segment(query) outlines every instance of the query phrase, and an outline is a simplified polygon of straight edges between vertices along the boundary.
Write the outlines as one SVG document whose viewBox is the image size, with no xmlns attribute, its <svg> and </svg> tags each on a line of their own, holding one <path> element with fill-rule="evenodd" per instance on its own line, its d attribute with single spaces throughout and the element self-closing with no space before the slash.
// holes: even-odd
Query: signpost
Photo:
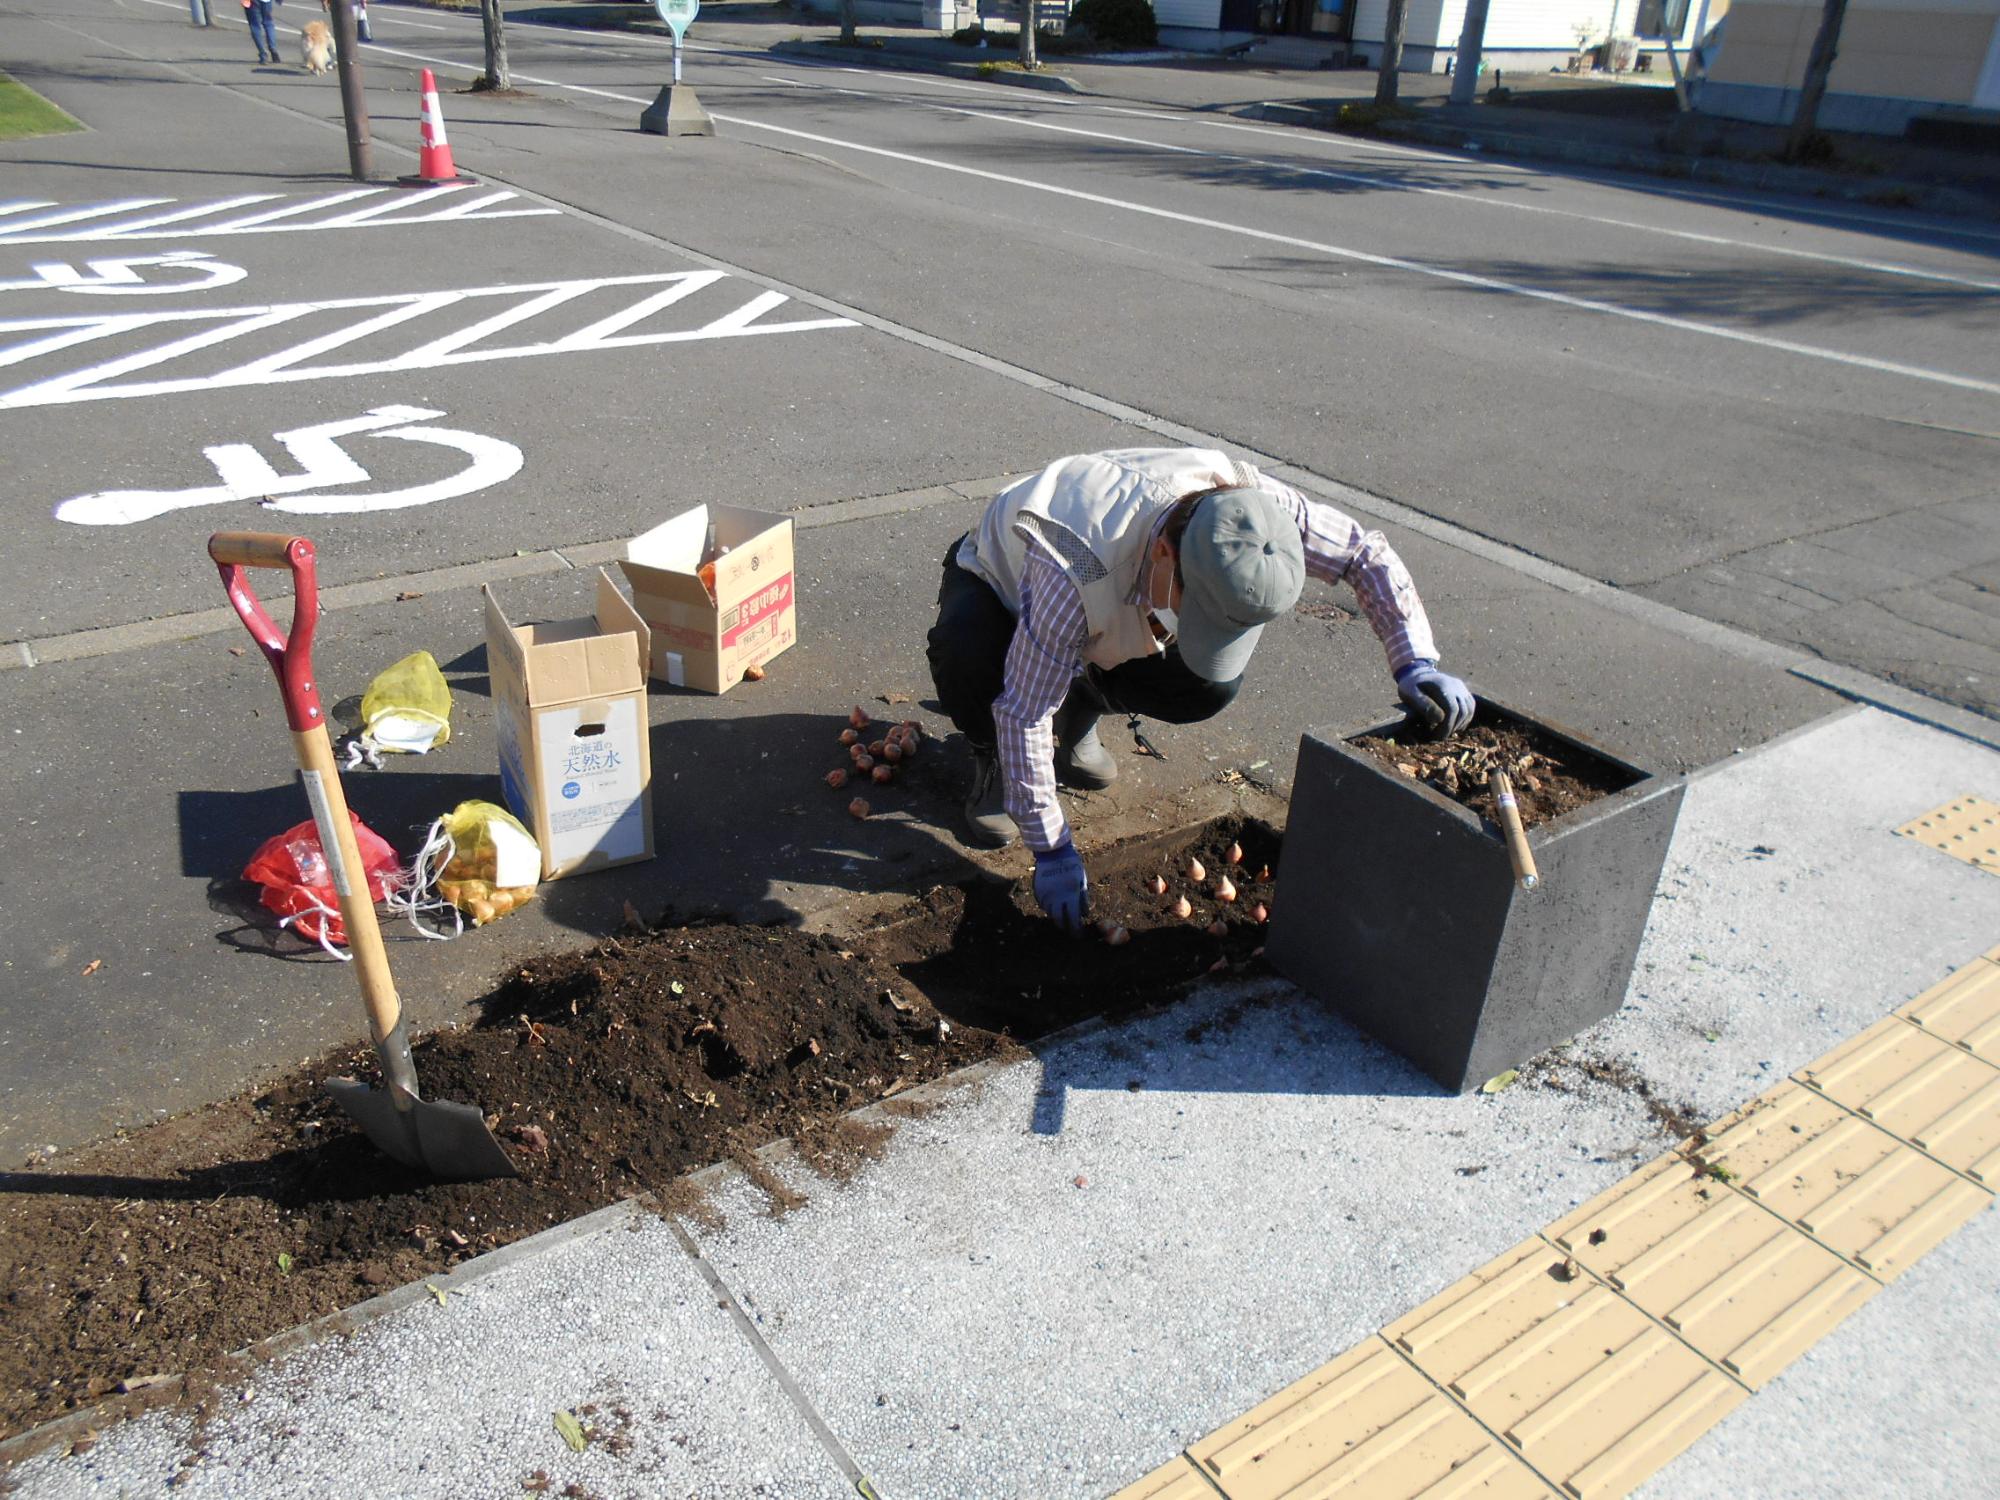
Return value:
<svg viewBox="0 0 2000 1500">
<path fill-rule="evenodd" d="M 671 31 L 674 39 L 672 83 L 663 88 L 653 104 L 641 115 L 641 131 L 669 136 L 714 134 L 713 124 L 691 89 L 682 86 L 682 45 L 685 32 L 699 12 L 699 0 L 652 0 L 663 22 Z"/>
</svg>

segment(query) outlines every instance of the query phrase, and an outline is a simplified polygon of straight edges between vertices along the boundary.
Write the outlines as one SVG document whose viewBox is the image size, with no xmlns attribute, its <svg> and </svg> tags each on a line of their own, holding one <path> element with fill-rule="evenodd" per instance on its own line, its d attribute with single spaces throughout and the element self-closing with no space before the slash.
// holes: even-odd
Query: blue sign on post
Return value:
<svg viewBox="0 0 2000 1500">
<path fill-rule="evenodd" d="M 664 23 L 673 31 L 677 44 L 687 28 L 695 19 L 699 9 L 698 0 L 654 0 L 655 7 Z"/>
<path fill-rule="evenodd" d="M 656 11 L 672 32 L 674 39 L 673 68 L 673 82 L 679 84 L 681 77 L 681 48 L 685 30 L 695 19 L 699 9 L 699 0 L 653 0 Z"/>
</svg>

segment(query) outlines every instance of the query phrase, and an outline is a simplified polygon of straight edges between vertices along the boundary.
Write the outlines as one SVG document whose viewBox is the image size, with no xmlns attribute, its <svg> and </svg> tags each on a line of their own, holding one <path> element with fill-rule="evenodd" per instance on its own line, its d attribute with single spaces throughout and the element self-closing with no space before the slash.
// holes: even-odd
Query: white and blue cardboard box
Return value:
<svg viewBox="0 0 2000 1500">
<path fill-rule="evenodd" d="M 594 617 L 517 626 L 511 623 L 488 585 L 485 589 L 487 651 L 496 717 L 504 800 L 540 843 L 544 880 L 653 857 L 654 851 L 646 681 L 651 632 L 607 573 L 599 570 Z"/>
</svg>

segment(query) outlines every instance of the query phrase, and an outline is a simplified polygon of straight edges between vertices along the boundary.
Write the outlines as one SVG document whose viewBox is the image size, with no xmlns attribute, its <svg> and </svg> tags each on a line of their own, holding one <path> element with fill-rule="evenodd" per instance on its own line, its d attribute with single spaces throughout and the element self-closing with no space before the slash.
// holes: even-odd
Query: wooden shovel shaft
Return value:
<svg viewBox="0 0 2000 1500">
<path fill-rule="evenodd" d="M 1532 892 L 1539 886 L 1539 875 L 1519 813 L 1517 801 L 1510 778 L 1505 771 L 1494 771 L 1492 777 L 1499 819 L 1506 838 L 1515 875 L 1523 890 Z"/>
<path fill-rule="evenodd" d="M 309 729 L 292 731 L 296 751 L 324 853 L 333 876 L 343 923 L 375 1042 L 379 1045 L 394 1031 L 400 1018 L 400 1000 L 391 974 L 365 868 L 354 832 L 327 729 L 322 722 Z"/>
</svg>

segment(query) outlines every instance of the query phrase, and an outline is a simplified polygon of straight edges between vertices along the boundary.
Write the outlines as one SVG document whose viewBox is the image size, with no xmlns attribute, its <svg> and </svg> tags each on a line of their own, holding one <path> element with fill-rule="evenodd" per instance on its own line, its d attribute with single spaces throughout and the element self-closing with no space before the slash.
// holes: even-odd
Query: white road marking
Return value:
<svg viewBox="0 0 2000 1500">
<path fill-rule="evenodd" d="M 90 493 L 64 501 L 53 512 L 57 520 L 88 526 L 128 525 L 180 509 L 261 498 L 267 509 L 300 514 L 349 514 L 411 507 L 470 493 L 510 479 L 525 462 L 517 446 L 484 435 L 420 425 L 445 413 L 420 407 L 386 405 L 358 418 L 334 421 L 274 434 L 300 467 L 297 473 L 282 476 L 252 444 L 220 444 L 203 449 L 221 483 L 174 491 L 128 490 Z M 453 448 L 468 455 L 472 461 L 453 476 L 426 484 L 383 492 L 335 495 L 313 492 L 368 482 L 371 476 L 339 443 L 338 438 L 361 433 Z"/>
<path fill-rule="evenodd" d="M 2000 383 L 1821 347 L 1513 282 L 1398 257 L 1387 256 L 1053 184 L 711 111 L 711 119 L 839 149 L 844 149 L 1235 236 L 1585 311 L 1911 379 L 2000 395 Z"/>
<path fill-rule="evenodd" d="M 1396 257 L 1383 256 L 1069 188 L 776 125 L 759 120 L 710 111 L 712 120 L 1030 190 L 1318 253 L 1606 315 L 1920 381 L 2000 394 L 2000 383 L 1864 356 L 1529 286 Z M 522 81 L 644 106 L 651 100 L 516 72 Z M 388 54 L 455 71 L 479 71 L 455 60 L 378 47 Z M 178 8 L 176 0 L 144 0 L 148 3 Z"/>
<path fill-rule="evenodd" d="M 1288 173 L 1508 210 L 1565 218 L 1604 226 L 1779 257 L 1803 259 L 1887 275 L 1926 280 L 1981 290 L 2000 291 L 2000 281 L 1959 275 L 1926 268 L 1782 246 L 1648 224 L 1487 195 L 1471 190 L 1399 182 L 1376 175 L 1170 144 L 1007 113 L 925 101 L 910 101 L 915 107 L 1029 129 L 1041 130 L 1111 143 Z M 796 88 L 874 98 L 877 94 L 820 83 L 765 75 L 763 81 Z"/>
<path fill-rule="evenodd" d="M 0 291 L 59 290 L 72 293 L 107 295 L 158 295 L 210 289 L 244 280 L 248 273 L 244 268 L 213 260 L 205 251 L 174 251 L 159 255 L 96 259 L 86 262 L 89 276 L 68 262 L 36 262 L 31 268 L 35 275 L 25 279 L 0 282 Z M 137 267 L 179 268 L 200 273 L 201 280 L 170 279 L 164 282 L 150 282 L 137 274 Z"/>
<path fill-rule="evenodd" d="M 856 320 L 837 316 L 768 323 L 762 319 L 790 299 L 783 293 L 762 289 L 740 304 L 686 328 L 628 335 L 623 330 L 668 306 L 735 279 L 720 271 L 703 270 L 232 308 L 0 320 L 0 368 L 25 365 L 80 344 L 188 327 L 191 331 L 96 365 L 52 375 L 0 393 L 0 408 L 15 408 L 385 373 L 561 353 L 854 327 Z M 311 316 L 349 311 L 358 315 L 332 330 L 270 354 L 171 379 L 122 382 L 122 377 Z M 415 344 L 398 353 L 345 364 L 309 363 L 332 350 L 479 299 L 521 299 L 495 316 Z M 636 301 L 560 335 L 532 343 L 469 348 L 468 343 L 594 292 L 621 288 L 648 288 Z M 5 342 L 9 334 L 29 335 L 18 342 Z"/>
<path fill-rule="evenodd" d="M 520 198 L 514 191 L 454 183 L 416 193 L 396 188 L 356 188 L 280 203 L 281 195 L 264 193 L 204 201 L 158 213 L 141 212 L 177 202 L 170 198 L 135 199 L 71 207 L 21 220 L 0 219 L 0 249 L 11 245 L 189 238 L 415 225 L 438 222 L 470 222 L 560 214 L 559 208 L 543 205 L 501 207 Z M 232 214 L 231 210 L 272 203 L 279 205 L 246 214 Z"/>
</svg>

